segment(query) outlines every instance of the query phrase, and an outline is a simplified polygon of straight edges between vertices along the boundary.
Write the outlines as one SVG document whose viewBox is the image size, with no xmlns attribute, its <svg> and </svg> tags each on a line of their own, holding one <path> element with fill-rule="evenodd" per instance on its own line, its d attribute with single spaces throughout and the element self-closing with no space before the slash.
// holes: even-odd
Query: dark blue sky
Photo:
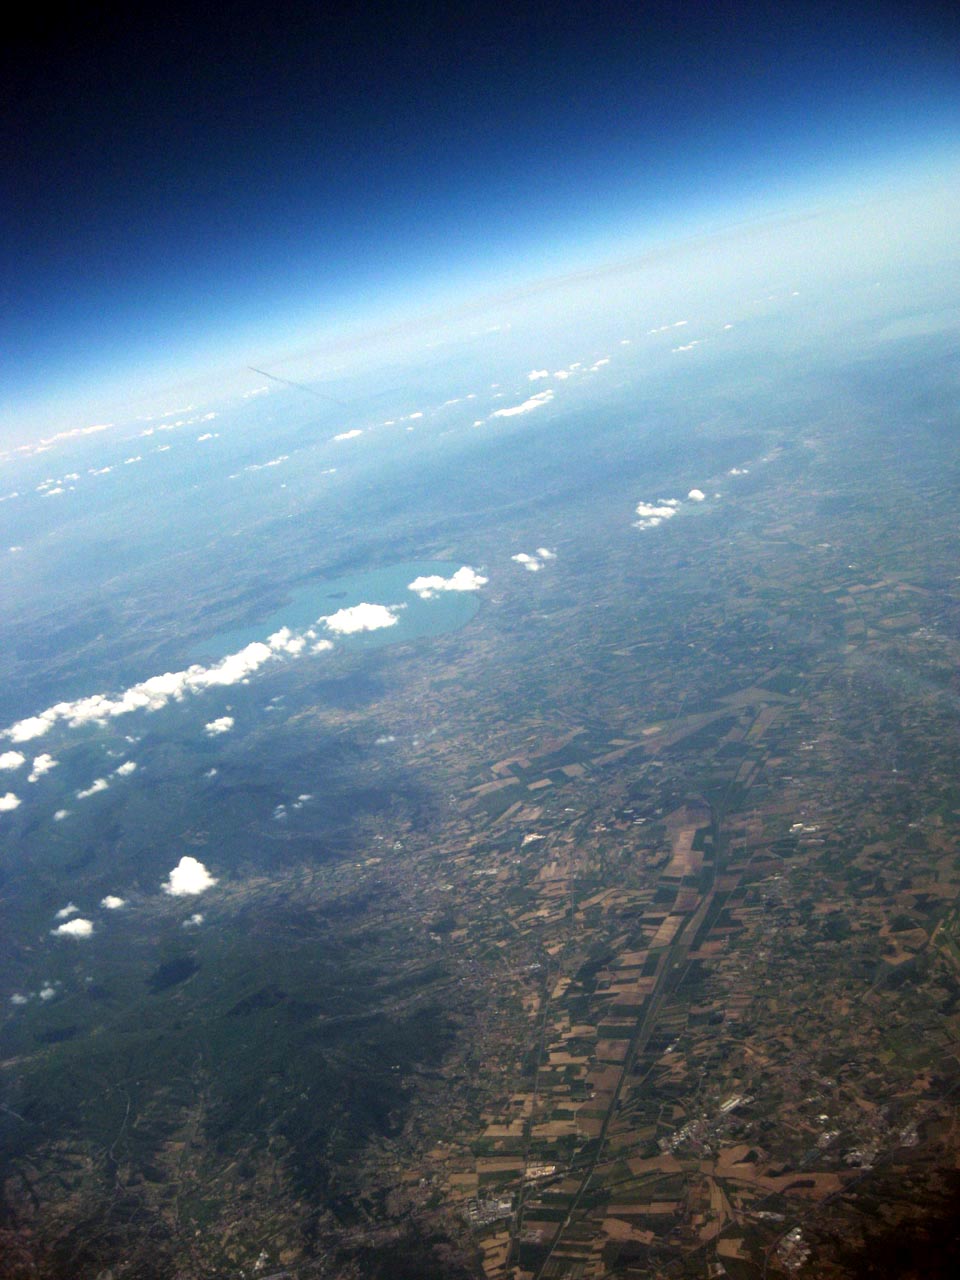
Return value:
<svg viewBox="0 0 960 1280">
<path fill-rule="evenodd" d="M 95 4 L 58 24 L 38 8 L 32 33 L 6 38 L 0 61 L 2 90 L 0 252 L 0 431 L 5 439 L 27 435 L 48 400 L 93 407 L 130 378 L 172 377 L 204 362 L 257 354 L 245 346 L 306 324 L 337 326 L 397 305 L 558 269 L 589 247 L 753 209 L 784 207 L 834 177 L 908 163 L 912 154 L 957 143 L 960 127 L 960 21 L 951 5 L 862 3 L 577 4 L 340 5 L 226 2 L 195 12 L 171 3 L 161 15 Z"/>
</svg>

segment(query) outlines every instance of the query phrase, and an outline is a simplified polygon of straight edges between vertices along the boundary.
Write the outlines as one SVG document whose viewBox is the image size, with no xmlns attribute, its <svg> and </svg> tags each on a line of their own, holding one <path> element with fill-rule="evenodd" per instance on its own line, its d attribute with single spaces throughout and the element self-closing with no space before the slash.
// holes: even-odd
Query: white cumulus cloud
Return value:
<svg viewBox="0 0 960 1280">
<path fill-rule="evenodd" d="M 217 736 L 228 732 L 234 727 L 235 721 L 233 717 L 225 715 L 213 720 L 204 725 L 204 729 L 208 736 Z"/>
<path fill-rule="evenodd" d="M 299 635 L 295 635 L 288 627 L 284 627 L 269 636 L 267 642 L 274 651 L 287 653 L 293 656 L 300 655 L 306 644 L 306 637 Z"/>
<path fill-rule="evenodd" d="M 33 759 L 31 771 L 28 777 L 28 782 L 33 783 L 57 766 L 58 762 L 48 753 L 42 753 Z"/>
<path fill-rule="evenodd" d="M 698 503 L 704 501 L 706 496 L 704 492 L 697 488 L 693 488 L 687 494 L 688 499 Z"/>
<path fill-rule="evenodd" d="M 635 523 L 633 527 L 644 530 L 655 527 L 675 515 L 680 501 L 676 499 L 658 499 L 656 503 L 640 502 L 636 508 L 636 513 L 639 518 Z"/>
<path fill-rule="evenodd" d="M 92 783 L 90 787 L 76 792 L 77 799 L 84 799 L 103 791 L 109 788 L 109 782 L 104 778 L 98 778 Z"/>
<path fill-rule="evenodd" d="M 361 603 L 354 606 L 342 608 L 335 613 L 317 620 L 323 622 L 329 630 L 339 634 L 352 634 L 360 632 L 372 631 L 395 625 L 398 619 L 396 613 L 390 608 L 379 604 Z"/>
<path fill-rule="evenodd" d="M 55 914 L 55 919 L 61 920 L 69 918 L 70 916 L 78 914 L 79 909 L 72 901 L 64 907 L 58 910 Z"/>
<path fill-rule="evenodd" d="M 0 770 L 14 770 L 19 768 L 25 763 L 26 757 L 21 753 L 17 751 L 7 751 L 0 754 Z"/>
<path fill-rule="evenodd" d="M 172 896 L 187 896 L 200 894 L 217 884 L 217 879 L 211 876 L 204 864 L 192 856 L 184 855 L 176 867 L 170 871 L 168 880 L 162 885 L 164 892 Z"/>
<path fill-rule="evenodd" d="M 129 776 L 138 769 L 137 762 L 128 760 L 119 766 L 114 771 L 114 775 L 122 777 Z"/>
<path fill-rule="evenodd" d="M 90 937 L 94 931 L 93 924 L 89 919 L 77 917 L 67 921 L 50 932 L 54 936 L 61 936 L 79 939 Z"/>
<path fill-rule="evenodd" d="M 340 442 L 350 440 L 358 437 L 363 434 L 362 430 L 355 428 L 335 435 L 332 439 L 336 442 Z"/>
<path fill-rule="evenodd" d="M 126 904 L 126 900 L 116 895 L 109 894 L 102 898 L 100 903 L 101 907 L 107 910 L 117 910 L 123 908 Z"/>
<path fill-rule="evenodd" d="M 14 792 L 8 792 L 0 796 L 0 812 L 10 812 L 20 806 L 21 800 Z"/>
<path fill-rule="evenodd" d="M 540 370 L 531 370 L 528 374 L 528 380 L 531 382 L 551 377 L 549 371 L 545 369 Z"/>
<path fill-rule="evenodd" d="M 423 599 L 431 599 L 441 592 L 458 592 L 475 591 L 487 584 L 488 579 L 477 573 L 471 566 L 462 566 L 448 578 L 444 578 L 440 575 L 426 575 L 418 577 L 408 584 L 408 589 Z"/>
<path fill-rule="evenodd" d="M 527 553 L 520 552 L 511 556 L 512 560 L 521 565 L 530 572 L 538 572 L 542 567 L 542 563 L 538 558 Z"/>
</svg>

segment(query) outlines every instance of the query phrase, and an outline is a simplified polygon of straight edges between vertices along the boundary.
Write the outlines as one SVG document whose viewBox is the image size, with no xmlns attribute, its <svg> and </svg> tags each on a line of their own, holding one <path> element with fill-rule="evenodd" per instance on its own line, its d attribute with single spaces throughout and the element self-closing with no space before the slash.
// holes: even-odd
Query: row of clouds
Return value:
<svg viewBox="0 0 960 1280">
<path fill-rule="evenodd" d="M 546 562 L 556 559 L 556 553 L 548 548 L 544 547 L 538 547 L 535 554 L 522 552 L 515 554 L 511 557 L 512 561 L 522 566 L 530 572 L 537 572 L 541 570 Z"/>
<path fill-rule="evenodd" d="M 635 513 L 638 518 L 634 523 L 634 527 L 642 531 L 657 527 L 677 514 L 682 506 L 681 500 L 674 498 L 658 498 L 655 502 L 643 501 L 636 505 Z M 698 504 L 707 501 L 707 494 L 701 489 L 696 487 L 689 490 L 686 497 L 687 502 Z M 734 466 L 725 473 L 732 478 L 749 475 L 749 468 L 745 466 Z M 720 494 L 715 492 L 714 497 L 719 498 Z"/>
<path fill-rule="evenodd" d="M 214 887 L 218 882 L 203 863 L 189 855 L 183 855 L 161 886 L 162 891 L 169 896 L 179 898 L 197 896 Z M 71 901 L 55 913 L 55 919 L 61 921 L 50 932 L 53 937 L 68 938 L 82 940 L 92 937 L 95 931 L 94 920 L 79 914 L 79 908 Z M 100 907 L 106 911 L 116 911 L 127 907 L 127 901 L 118 895 L 108 894 L 100 900 Z M 195 925 L 202 923 L 202 916 L 193 916 L 184 924 Z"/>
<path fill-rule="evenodd" d="M 59 764 L 49 753 L 42 753 L 34 758 L 27 779 L 28 783 L 35 783 Z M 27 757 L 20 751 L 10 750 L 0 753 L 0 771 L 17 771 L 26 764 Z M 0 812 L 11 812 L 20 806 L 21 800 L 14 792 L 8 791 L 0 796 Z"/>
<path fill-rule="evenodd" d="M 653 502 L 642 501 L 635 507 L 635 514 L 639 517 L 634 523 L 634 527 L 640 530 L 647 530 L 658 526 L 675 516 L 682 505 L 681 500 L 674 498 L 665 499 L 660 498 Z M 706 494 L 698 488 L 692 488 L 687 495 L 687 501 L 701 503 L 706 500 Z"/>
<path fill-rule="evenodd" d="M 31 446 L 23 446 L 15 451 L 29 456 L 46 452 L 57 443 L 109 430 L 114 424 L 104 424 L 86 428 L 80 428 L 58 433 Z M 55 477 L 49 476 L 35 487 L 35 492 L 44 498 L 55 497 L 74 490 L 83 477 L 77 470 Z M 206 424 L 219 416 L 214 410 L 206 413 L 171 421 L 159 421 L 156 426 L 148 426 L 139 432 L 139 437 L 151 437 L 158 431 L 172 431 L 178 428 L 195 424 Z M 130 466 L 143 462 L 143 455 L 138 453 L 125 458 L 120 462 L 86 468 L 86 476 L 101 477 L 110 474 L 119 466 Z M 197 438 L 198 443 L 218 438 L 219 432 L 204 431 Z M 170 444 L 162 444 L 154 447 L 153 452 L 169 452 Z M 5 496 L 9 498 L 21 496 L 18 491 Z"/>
<path fill-rule="evenodd" d="M 330 650 L 334 644 L 312 627 L 297 635 L 284 626 L 263 642 L 253 642 L 209 667 L 194 664 L 184 670 L 153 676 L 128 688 L 117 697 L 100 693 L 69 702 L 60 702 L 34 716 L 28 717 L 3 730 L 0 736 L 18 745 L 43 736 L 60 723 L 74 729 L 90 723 L 103 725 L 111 719 L 137 711 L 157 711 L 192 694 L 246 682 L 265 665 L 284 657 L 297 657 L 309 646 L 312 653 Z M 316 624 L 335 636 L 345 636 L 396 625 L 401 604 L 389 606 L 363 602 L 318 619 Z M 477 591 L 489 581 L 469 566 L 462 566 L 450 578 L 434 575 L 417 578 L 407 588 L 425 600 L 444 592 Z M 231 728 L 223 717 L 208 724 L 207 731 L 212 737 Z M 23 762 L 20 751 L 3 753 L 15 768 Z M 10 800 L 0 797 L 0 811 L 20 804 L 15 796 Z"/>
</svg>

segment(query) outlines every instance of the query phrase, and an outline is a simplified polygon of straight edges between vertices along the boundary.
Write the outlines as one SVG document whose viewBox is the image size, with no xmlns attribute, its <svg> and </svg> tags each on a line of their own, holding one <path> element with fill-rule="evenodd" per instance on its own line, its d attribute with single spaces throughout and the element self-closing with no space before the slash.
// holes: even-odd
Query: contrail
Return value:
<svg viewBox="0 0 960 1280">
<path fill-rule="evenodd" d="M 348 407 L 345 403 L 330 395 L 316 390 L 315 388 L 274 375 L 262 369 L 252 366 L 248 366 L 249 370 L 283 385 L 294 388 L 343 408 Z"/>
</svg>

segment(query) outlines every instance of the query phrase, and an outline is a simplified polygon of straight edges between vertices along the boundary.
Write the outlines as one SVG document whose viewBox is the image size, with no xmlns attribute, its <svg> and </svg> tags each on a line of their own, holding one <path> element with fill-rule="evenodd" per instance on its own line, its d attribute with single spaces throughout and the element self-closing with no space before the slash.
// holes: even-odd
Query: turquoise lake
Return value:
<svg viewBox="0 0 960 1280">
<path fill-rule="evenodd" d="M 444 591 L 425 601 L 409 588 L 409 583 L 419 577 L 437 575 L 448 579 L 462 566 L 455 562 L 409 562 L 372 570 L 297 588 L 283 606 L 256 622 L 218 633 L 198 646 L 193 660 L 207 660 L 235 652 L 255 641 L 262 641 L 284 626 L 297 633 L 315 626 L 318 638 L 328 638 L 338 645 L 361 645 L 368 648 L 407 642 L 455 631 L 471 620 L 479 608 L 479 592 Z M 370 632 L 339 634 L 329 631 L 318 619 L 362 603 L 384 605 L 397 610 L 396 624 Z"/>
</svg>

